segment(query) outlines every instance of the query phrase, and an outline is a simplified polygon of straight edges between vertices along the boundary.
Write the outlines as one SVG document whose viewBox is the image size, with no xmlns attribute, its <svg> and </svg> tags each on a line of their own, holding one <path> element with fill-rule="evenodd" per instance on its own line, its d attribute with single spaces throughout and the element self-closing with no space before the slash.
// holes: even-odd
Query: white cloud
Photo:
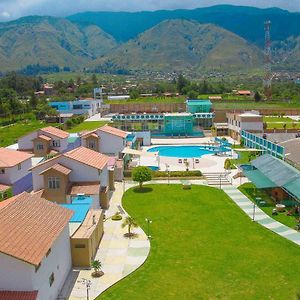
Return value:
<svg viewBox="0 0 300 300">
<path fill-rule="evenodd" d="M 189 9 L 220 4 L 225 4 L 244 5 L 262 7 L 270 7 L 274 6 L 293 11 L 300 11 L 300 0 L 183 0 L 102 0 L 20 0 L 0 0 L 0 20 L 15 19 L 22 16 L 31 15 L 43 15 L 64 16 L 79 12 L 88 11 L 134 11 L 149 10 L 172 9 L 185 8 Z"/>
</svg>

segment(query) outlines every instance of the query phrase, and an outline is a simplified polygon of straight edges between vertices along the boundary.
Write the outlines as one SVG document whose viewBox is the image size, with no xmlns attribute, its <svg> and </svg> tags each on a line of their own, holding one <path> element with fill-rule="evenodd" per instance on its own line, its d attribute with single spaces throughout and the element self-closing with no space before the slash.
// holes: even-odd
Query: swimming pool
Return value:
<svg viewBox="0 0 300 300">
<path fill-rule="evenodd" d="M 160 157 L 161 156 L 169 157 L 188 158 L 199 158 L 203 156 L 203 155 L 212 154 L 225 150 L 225 149 L 218 148 L 210 146 L 158 146 L 148 149 L 147 152 L 159 152 Z"/>
</svg>

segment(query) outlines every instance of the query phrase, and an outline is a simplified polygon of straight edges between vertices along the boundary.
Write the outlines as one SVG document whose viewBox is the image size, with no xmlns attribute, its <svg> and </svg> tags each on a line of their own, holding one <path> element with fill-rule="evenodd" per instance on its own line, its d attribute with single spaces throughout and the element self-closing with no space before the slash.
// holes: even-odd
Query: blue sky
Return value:
<svg viewBox="0 0 300 300">
<path fill-rule="evenodd" d="M 41 15 L 64 16 L 70 15 L 78 12 L 89 11 L 132 11 L 151 10 L 184 8 L 189 9 L 220 4 L 228 4 L 253 6 L 265 8 L 266 7 L 278 7 L 292 11 L 300 11 L 300 0 L 0 0 L 0 20 L 2 21 L 14 19 L 24 16 L 31 15 Z"/>
</svg>

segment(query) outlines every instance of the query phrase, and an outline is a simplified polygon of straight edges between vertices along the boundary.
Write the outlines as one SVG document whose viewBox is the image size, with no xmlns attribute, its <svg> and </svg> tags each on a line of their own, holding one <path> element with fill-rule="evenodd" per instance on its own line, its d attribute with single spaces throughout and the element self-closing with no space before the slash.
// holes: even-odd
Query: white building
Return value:
<svg viewBox="0 0 300 300">
<path fill-rule="evenodd" d="M 54 127 L 50 126 L 35 131 L 26 135 L 22 137 L 18 140 L 18 149 L 24 151 L 31 151 L 37 156 L 43 157 L 47 155 L 52 152 L 55 153 L 61 153 L 67 150 L 68 144 L 69 133 Z"/>
<path fill-rule="evenodd" d="M 27 153 L 6 148 L 0 148 L 0 184 L 11 186 L 15 195 L 31 188 L 32 183 L 31 176 L 29 169 L 32 167 L 32 159 L 33 155 Z"/>
<path fill-rule="evenodd" d="M 107 154 L 107 155 L 120 156 L 122 151 L 127 145 L 127 136 L 129 136 L 129 133 L 111 126 L 106 125 L 97 129 L 84 134 L 81 136 L 82 140 L 82 146 L 95 150 L 95 151 Z"/>
<path fill-rule="evenodd" d="M 0 218 L 1 222 L 0 231 L 0 297 L 9 291 L 14 295 L 16 300 L 20 292 L 27 293 L 32 292 L 32 299 L 43 300 L 55 300 L 57 297 L 72 267 L 68 222 L 72 216 L 73 212 L 65 208 L 59 206 L 37 196 L 24 192 L 24 193 L 0 203 Z"/>
<path fill-rule="evenodd" d="M 227 113 L 226 115 L 228 120 L 228 124 L 229 134 L 233 139 L 239 140 L 241 131 L 244 130 L 253 133 L 259 133 L 263 132 L 263 116 L 258 113 L 260 112 L 254 111 L 248 111 L 250 112 L 238 113 Z"/>
<path fill-rule="evenodd" d="M 108 194 L 110 187 L 110 183 L 108 167 L 109 157 L 103 154 L 94 151 L 84 147 L 80 147 L 73 150 L 57 156 L 51 159 L 45 161 L 37 165 L 32 168 L 33 184 L 33 191 L 35 192 L 42 191 L 42 196 L 48 200 L 63 204 L 71 202 L 71 196 L 76 196 L 76 194 L 84 194 L 93 196 L 94 202 L 94 207 L 99 207 L 102 201 L 104 207 L 107 207 Z"/>
</svg>

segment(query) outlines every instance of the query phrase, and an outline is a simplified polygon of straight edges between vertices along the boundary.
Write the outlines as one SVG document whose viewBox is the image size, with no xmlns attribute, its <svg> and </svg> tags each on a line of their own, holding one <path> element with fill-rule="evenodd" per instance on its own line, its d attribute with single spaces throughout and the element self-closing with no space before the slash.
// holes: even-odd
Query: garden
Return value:
<svg viewBox="0 0 300 300">
<path fill-rule="evenodd" d="M 182 185 L 165 185 L 148 185 L 132 188 L 125 193 L 122 202 L 124 208 L 147 233 L 148 228 L 145 218 L 151 218 L 152 222 L 150 229 L 152 238 L 150 255 L 142 267 L 109 289 L 96 299 L 295 299 L 300 291 L 299 257 L 300 247 L 254 223 L 245 215 L 223 191 L 208 186 L 193 186 L 188 190 L 184 190 Z"/>
</svg>

